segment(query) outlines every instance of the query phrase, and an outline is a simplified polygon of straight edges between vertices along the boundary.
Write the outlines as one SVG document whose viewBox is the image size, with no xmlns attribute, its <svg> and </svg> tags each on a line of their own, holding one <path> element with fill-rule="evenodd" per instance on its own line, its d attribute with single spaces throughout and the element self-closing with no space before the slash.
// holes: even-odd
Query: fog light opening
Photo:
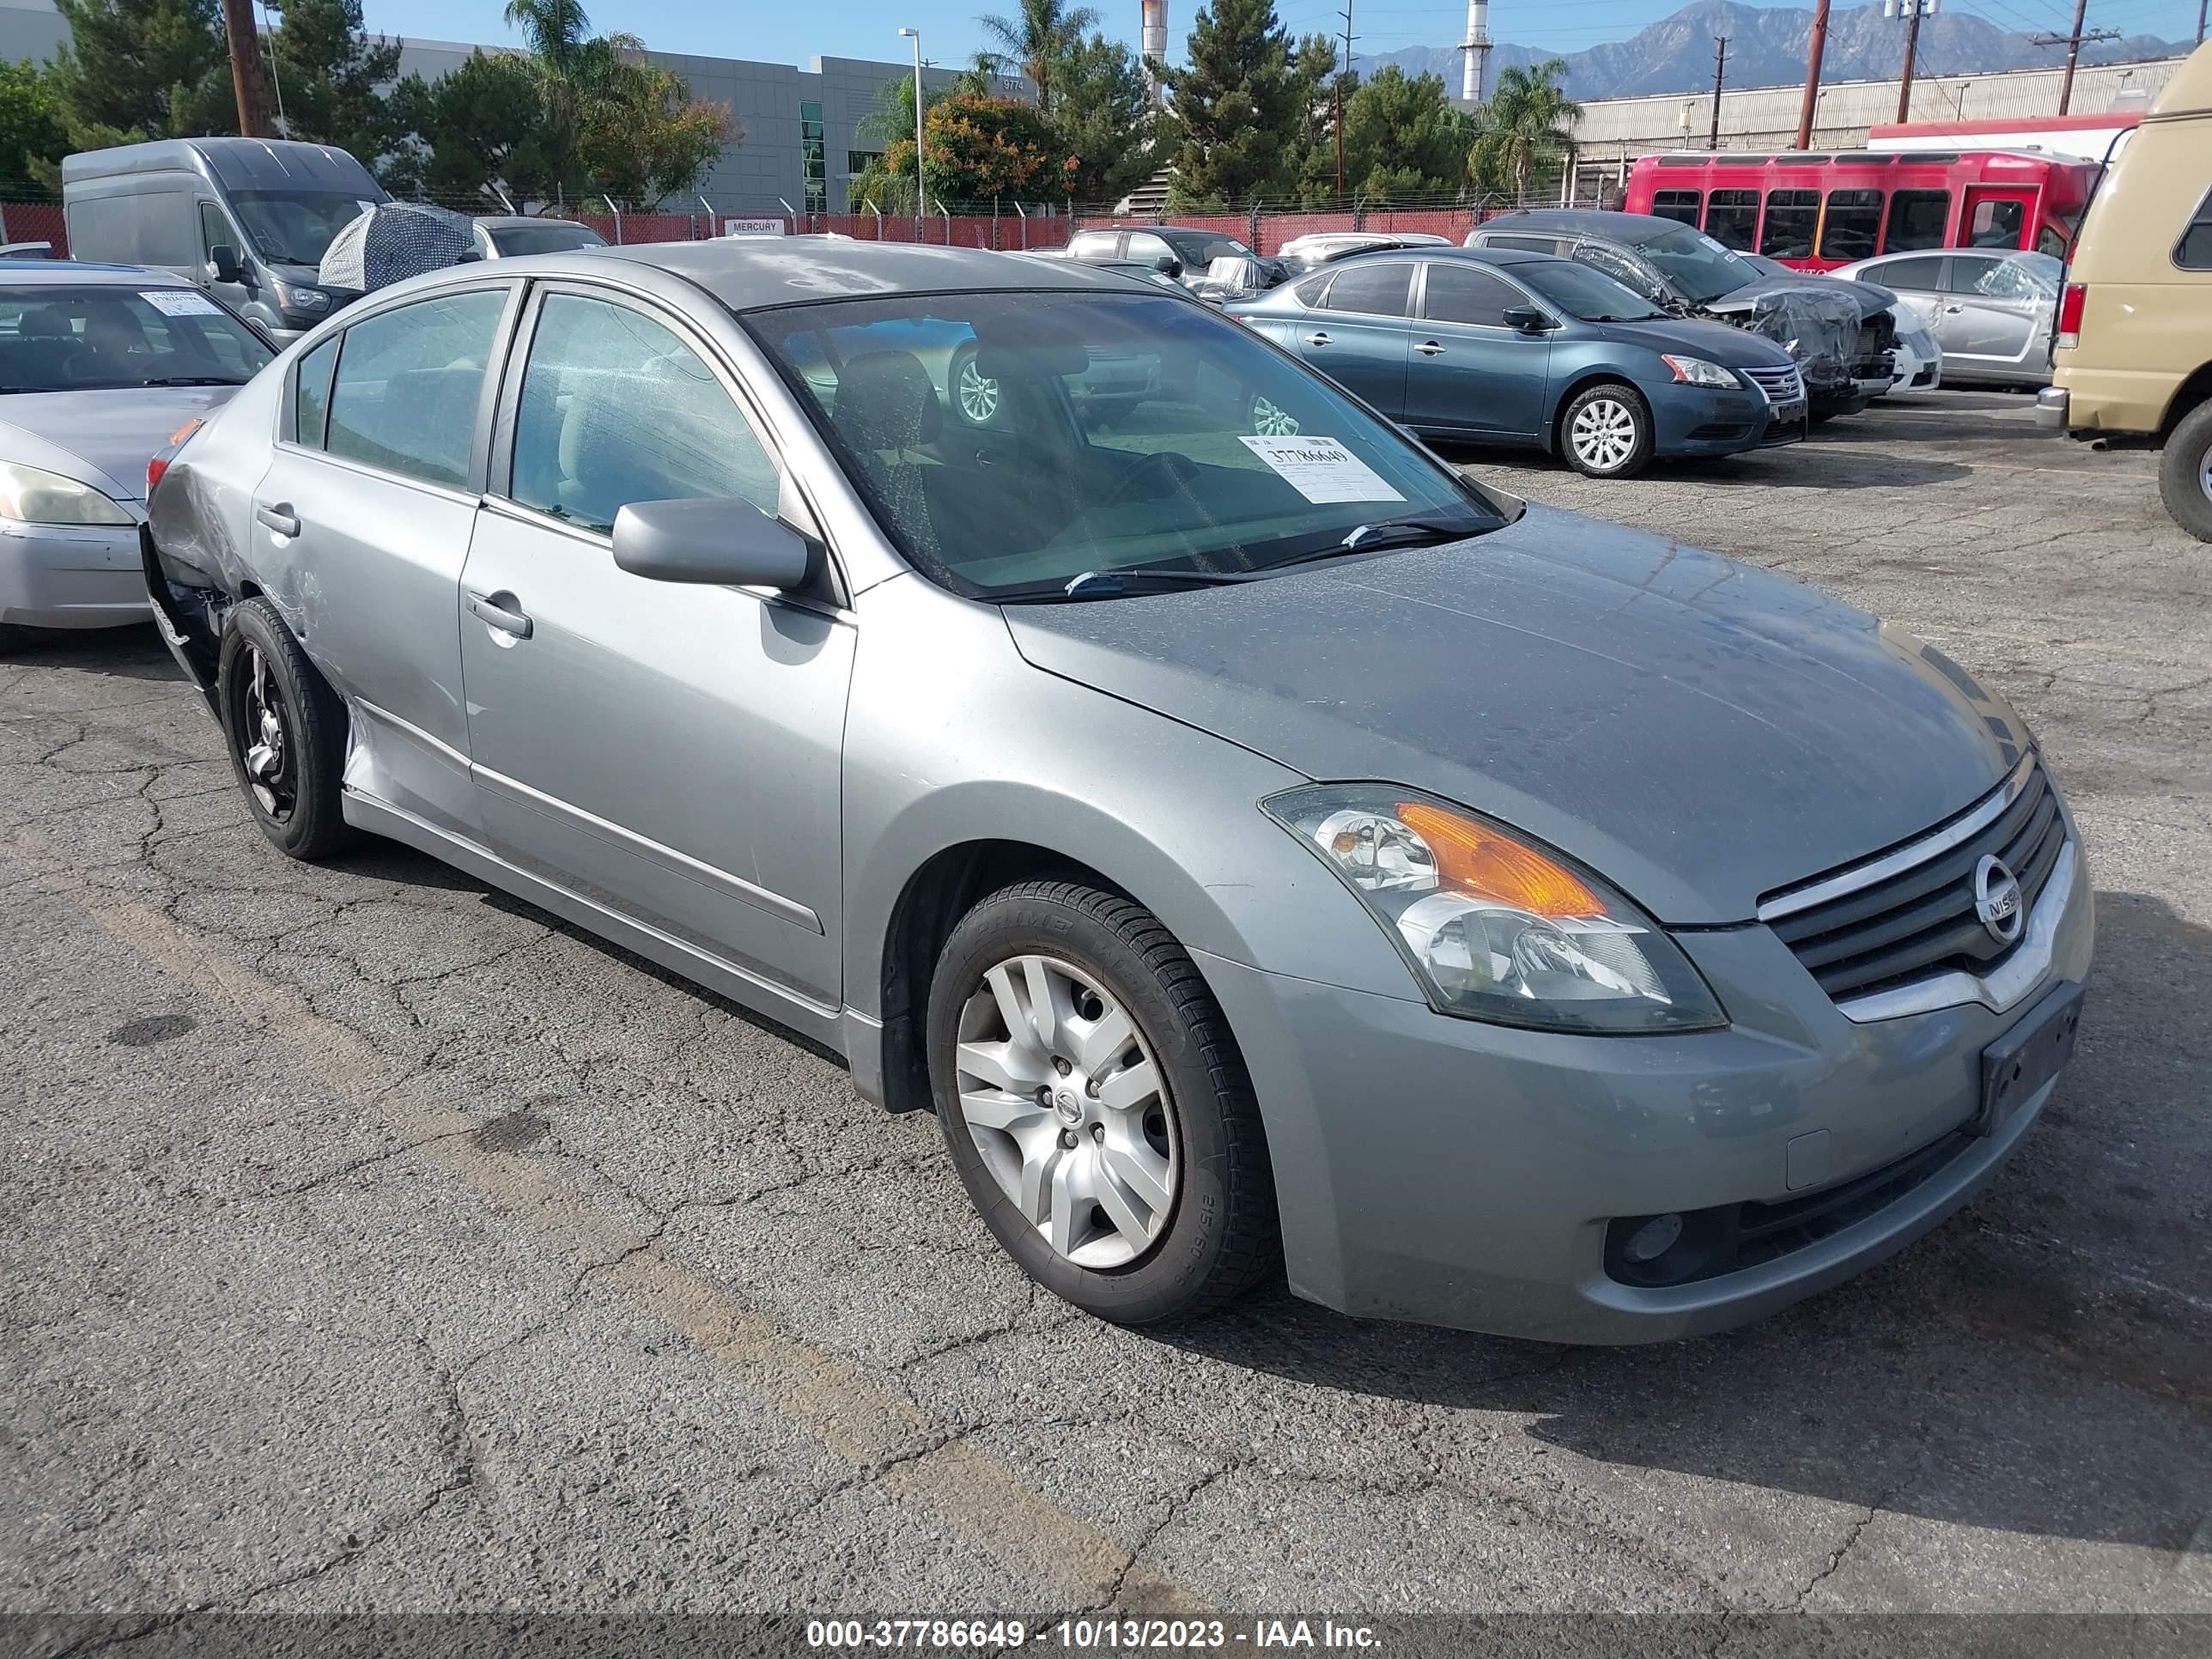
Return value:
<svg viewBox="0 0 2212 1659">
<path fill-rule="evenodd" d="M 1627 1261 L 1641 1265 L 1656 1261 L 1678 1243 L 1684 1231 L 1684 1219 L 1679 1213 L 1670 1212 L 1655 1217 L 1646 1221 L 1633 1232 L 1622 1247 L 1622 1255 Z"/>
</svg>

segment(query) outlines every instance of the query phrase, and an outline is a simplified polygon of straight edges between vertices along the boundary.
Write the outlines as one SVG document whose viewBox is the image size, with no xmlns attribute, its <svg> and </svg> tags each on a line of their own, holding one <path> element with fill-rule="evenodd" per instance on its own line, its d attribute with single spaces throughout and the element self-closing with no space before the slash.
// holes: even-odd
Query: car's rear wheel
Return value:
<svg viewBox="0 0 2212 1659">
<path fill-rule="evenodd" d="M 1626 477 L 1642 471 L 1650 460 L 1654 444 L 1653 424 L 1648 406 L 1634 388 L 1624 383 L 1602 383 L 1585 389 L 1571 400 L 1561 418 L 1560 447 L 1565 459 L 1577 471 L 1593 477 Z"/>
<path fill-rule="evenodd" d="M 1251 1085 L 1221 1013 L 1189 957 L 1153 915 L 1127 899 L 1072 882 L 1035 881 L 985 898 L 959 922 L 940 955 L 929 994 L 928 1048 L 933 1097 L 946 1146 L 977 1211 L 999 1243 L 1031 1277 L 1079 1308 L 1117 1323 L 1147 1324 L 1199 1315 L 1242 1294 L 1273 1271 L 1279 1259 L 1272 1172 Z"/>
<path fill-rule="evenodd" d="M 2160 459 L 2160 495 L 2168 512 L 2180 526 L 2200 540 L 2212 542 L 2212 400 L 2206 401 L 2183 418 L 2167 438 Z"/>
<path fill-rule="evenodd" d="M 255 822 L 267 837 L 291 858 L 321 859 L 343 849 L 353 838 L 340 805 L 346 719 L 341 702 L 304 653 L 272 605 L 258 597 L 234 608 L 224 629 L 218 664 L 218 700 L 235 774 Z"/>
</svg>

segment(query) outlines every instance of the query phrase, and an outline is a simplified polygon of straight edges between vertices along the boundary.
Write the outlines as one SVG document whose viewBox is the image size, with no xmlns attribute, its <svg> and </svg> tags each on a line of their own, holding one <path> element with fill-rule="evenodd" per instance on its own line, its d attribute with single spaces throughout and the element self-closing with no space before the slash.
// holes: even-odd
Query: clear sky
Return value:
<svg viewBox="0 0 2212 1659">
<path fill-rule="evenodd" d="M 920 27 L 927 61 L 962 65 L 986 42 L 975 15 L 988 9 L 1015 10 L 1009 0 L 842 0 L 825 5 L 762 3 L 762 0 L 586 0 L 595 28 L 635 33 L 654 49 L 803 65 L 814 54 L 905 62 L 912 48 L 896 33 L 901 25 Z M 1624 37 L 1679 9 L 1680 0 L 1492 0 L 1490 26 L 1492 40 L 1570 52 Z M 363 0 L 370 29 L 421 39 L 494 43 L 514 39 L 501 20 L 504 0 Z M 1449 45 L 1463 33 L 1465 0 L 1352 0 L 1358 52 L 1380 53 L 1416 45 Z M 2189 40 L 2196 27 L 2196 0 L 2089 0 L 2088 25 Z M 2002 27 L 2025 32 L 2063 30 L 2071 24 L 2068 0 L 1944 0 L 1950 8 L 1981 14 Z M 1297 33 L 1335 32 L 1341 0 L 1276 0 L 1285 23 Z M 1135 46 L 1139 0 L 1115 0 L 1099 8 L 1106 30 Z M 1177 59 L 1200 0 L 1169 0 L 1170 41 Z"/>
</svg>

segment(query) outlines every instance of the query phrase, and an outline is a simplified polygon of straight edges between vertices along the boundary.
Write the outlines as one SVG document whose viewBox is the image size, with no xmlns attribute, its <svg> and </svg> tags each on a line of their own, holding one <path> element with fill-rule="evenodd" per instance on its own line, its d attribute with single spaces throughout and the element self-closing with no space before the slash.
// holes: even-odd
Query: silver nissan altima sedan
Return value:
<svg viewBox="0 0 2212 1659">
<path fill-rule="evenodd" d="M 1024 1270 L 1080 1308 L 1127 1323 L 1194 1316 L 1282 1271 L 1296 1292 L 1342 1310 L 1575 1342 L 1635 1341 L 1713 1330 L 1774 1310 L 1892 1254 L 1966 1203 L 2027 1135 L 2072 1048 L 2093 941 L 2091 883 L 2073 819 L 2018 714 L 1941 653 L 1791 580 L 1474 485 L 1325 379 L 1212 309 L 1085 267 L 921 246 L 719 242 L 574 252 L 463 267 L 379 292 L 304 337 L 185 444 L 154 495 L 143 556 L 166 637 L 225 730 L 253 818 L 286 854 L 324 859 L 363 833 L 408 842 L 837 1049 L 865 1097 L 893 1111 L 932 1109 L 979 1216 Z M 1103 410 L 1070 392 L 1100 357 L 1157 359 L 1159 396 Z M 950 397 L 911 347 L 954 331 L 972 341 L 989 409 Z"/>
</svg>

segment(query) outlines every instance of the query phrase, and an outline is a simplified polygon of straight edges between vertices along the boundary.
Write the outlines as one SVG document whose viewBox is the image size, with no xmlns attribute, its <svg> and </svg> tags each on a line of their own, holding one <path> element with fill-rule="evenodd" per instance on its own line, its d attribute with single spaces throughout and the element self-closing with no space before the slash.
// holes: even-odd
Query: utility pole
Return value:
<svg viewBox="0 0 2212 1659">
<path fill-rule="evenodd" d="M 1817 0 L 1808 49 L 1808 70 L 1795 148 L 1802 151 L 1810 149 L 1830 10 L 1830 0 Z"/>
<path fill-rule="evenodd" d="M 1352 0 L 1347 0 L 1339 14 L 1344 21 L 1343 40 L 1344 53 L 1342 63 L 1334 79 L 1335 191 L 1338 202 L 1341 204 L 1346 197 L 1345 155 L 1344 152 L 1345 78 L 1352 70 L 1353 42 Z"/>
<path fill-rule="evenodd" d="M 276 137 L 271 117 L 252 0 L 223 0 L 224 21 L 240 132 L 244 136 L 268 138 Z"/>
<path fill-rule="evenodd" d="M 1715 37 L 1716 54 L 1716 67 L 1711 106 L 1709 149 L 1717 151 L 1718 144 L 1722 93 L 1724 79 L 1725 64 L 1729 37 Z"/>
<path fill-rule="evenodd" d="M 2058 102 L 2057 115 L 2067 115 L 2081 48 L 2084 43 L 2120 39 L 2118 31 L 2112 28 L 2084 33 L 2087 0 L 2076 0 L 2072 30 L 2068 35 L 2042 34 L 2030 37 L 2031 44 L 2039 46 L 2066 45 L 2069 50 Z M 2203 6 L 2200 0 L 2199 41 L 2203 33 Z"/>
<path fill-rule="evenodd" d="M 1908 121 L 1911 95 L 1917 63 L 1917 38 L 1921 16 L 1935 15 L 1938 8 L 1938 0 L 1884 0 L 1883 14 L 1886 19 L 1903 15 L 1907 24 L 1897 119 L 1899 124 Z"/>
</svg>

